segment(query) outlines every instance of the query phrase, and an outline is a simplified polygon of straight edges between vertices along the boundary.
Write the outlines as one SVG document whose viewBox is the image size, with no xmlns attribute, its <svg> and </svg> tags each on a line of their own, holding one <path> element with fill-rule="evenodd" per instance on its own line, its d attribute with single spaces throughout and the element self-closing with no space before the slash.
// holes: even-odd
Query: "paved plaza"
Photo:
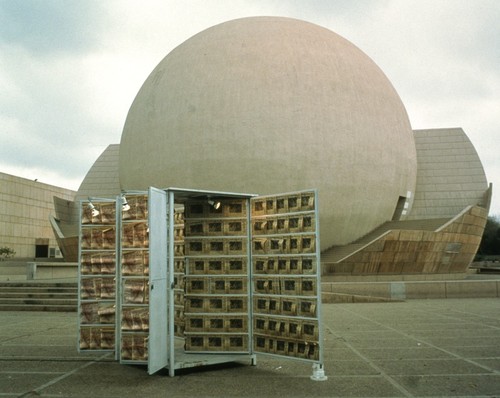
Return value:
<svg viewBox="0 0 500 398">
<path fill-rule="evenodd" d="M 500 301 L 496 299 L 449 299 L 445 300 L 418 300 L 396 303 L 328 304 L 323 306 L 325 362 L 326 381 L 311 381 L 311 364 L 259 355 L 255 366 L 242 362 L 178 371 L 179 375 L 171 379 L 166 370 L 150 377 L 143 367 L 120 365 L 108 355 L 82 355 L 76 349 L 77 313 L 19 312 L 0 312 L 0 397 L 251 397 L 500 397 Z"/>
</svg>

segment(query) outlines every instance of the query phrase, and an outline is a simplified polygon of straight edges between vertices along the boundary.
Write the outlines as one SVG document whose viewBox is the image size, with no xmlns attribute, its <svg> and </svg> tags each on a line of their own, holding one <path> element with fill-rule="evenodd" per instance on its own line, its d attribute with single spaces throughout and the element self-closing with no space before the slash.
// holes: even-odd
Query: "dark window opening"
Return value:
<svg viewBox="0 0 500 398">
<path fill-rule="evenodd" d="M 49 256 L 49 246 L 47 245 L 36 245 L 35 248 L 35 257 L 38 258 L 48 258 Z"/>
<path fill-rule="evenodd" d="M 397 203 L 392 219 L 392 221 L 398 221 L 400 220 L 403 213 L 404 207 L 406 201 L 406 197 L 404 197 L 400 196 Z"/>
</svg>

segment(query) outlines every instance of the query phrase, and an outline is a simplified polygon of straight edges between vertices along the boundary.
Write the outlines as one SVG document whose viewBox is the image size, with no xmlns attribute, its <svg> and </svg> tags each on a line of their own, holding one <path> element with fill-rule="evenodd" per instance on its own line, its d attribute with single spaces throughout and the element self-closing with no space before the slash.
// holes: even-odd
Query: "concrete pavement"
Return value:
<svg viewBox="0 0 500 398">
<path fill-rule="evenodd" d="M 352 304 L 327 304 L 323 306 L 323 321 L 325 329 L 325 371 L 328 381 L 310 381 L 311 364 L 259 355 L 255 367 L 245 363 L 230 364 L 187 370 L 170 379 L 166 370 L 149 377 L 143 367 L 120 365 L 109 356 L 78 354 L 76 348 L 76 313 L 19 312 L 0 312 L 0 397 L 202 397 L 485 397 L 500 397 L 500 300 L 493 298 L 479 299 L 415 300 L 404 302 Z"/>
</svg>

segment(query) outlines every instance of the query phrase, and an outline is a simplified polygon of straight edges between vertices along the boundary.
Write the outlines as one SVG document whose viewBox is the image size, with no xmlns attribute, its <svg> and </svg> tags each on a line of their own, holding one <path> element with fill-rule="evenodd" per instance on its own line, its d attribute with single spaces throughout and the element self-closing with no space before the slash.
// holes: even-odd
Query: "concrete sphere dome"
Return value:
<svg viewBox="0 0 500 398">
<path fill-rule="evenodd" d="M 136 96 L 126 119 L 120 145 L 119 171 L 121 188 L 125 190 L 174 187 L 264 194 L 318 188 L 320 207 L 321 249 L 353 241 L 392 217 L 399 199 L 414 191 L 416 179 L 416 153 L 412 130 L 402 101 L 387 78 L 371 59 L 350 42 L 329 30 L 304 21 L 279 17 L 253 17 L 230 21 L 210 28 L 192 37 L 170 52 L 151 73 Z"/>
</svg>

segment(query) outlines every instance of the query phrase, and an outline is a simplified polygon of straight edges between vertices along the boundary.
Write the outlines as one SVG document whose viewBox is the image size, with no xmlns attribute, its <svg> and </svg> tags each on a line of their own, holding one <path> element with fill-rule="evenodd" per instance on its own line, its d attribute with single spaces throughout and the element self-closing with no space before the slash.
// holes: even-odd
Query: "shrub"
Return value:
<svg viewBox="0 0 500 398">
<path fill-rule="evenodd" d="M 15 251 L 10 248 L 6 247 L 0 247 L 0 261 L 2 261 L 8 258 L 10 258 L 14 256 L 15 255 Z"/>
</svg>

